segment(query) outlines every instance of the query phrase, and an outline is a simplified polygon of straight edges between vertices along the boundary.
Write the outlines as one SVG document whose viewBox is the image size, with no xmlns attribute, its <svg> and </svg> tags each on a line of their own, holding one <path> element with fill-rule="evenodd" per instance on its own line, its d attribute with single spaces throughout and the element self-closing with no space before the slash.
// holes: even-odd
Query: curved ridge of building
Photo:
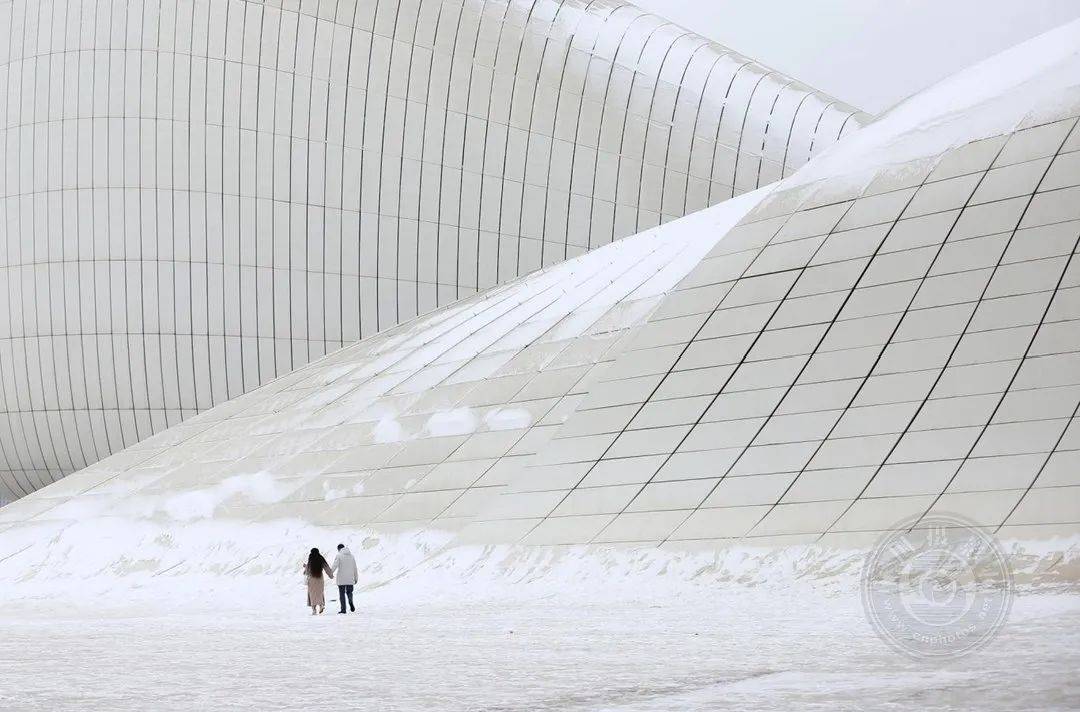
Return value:
<svg viewBox="0 0 1080 712">
<path fill-rule="evenodd" d="M 469 295 L 780 179 L 867 121 L 866 116 L 761 65 L 619 0 L 359 0 L 315 3 L 184 0 L 13 2 L 0 4 L 0 271 L 0 500 L 15 498 L 365 336 Z"/>
</svg>

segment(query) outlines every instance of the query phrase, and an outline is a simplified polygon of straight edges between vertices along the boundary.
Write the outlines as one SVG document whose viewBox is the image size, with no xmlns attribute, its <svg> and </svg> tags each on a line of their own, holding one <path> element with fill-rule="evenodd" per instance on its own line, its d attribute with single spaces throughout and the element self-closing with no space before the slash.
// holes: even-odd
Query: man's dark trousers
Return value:
<svg viewBox="0 0 1080 712">
<path fill-rule="evenodd" d="M 348 606 L 351 611 L 355 612 L 355 607 L 353 603 L 353 585 L 339 585 L 339 599 L 341 607 L 341 613 L 346 613 L 346 597 L 348 600 Z"/>
</svg>

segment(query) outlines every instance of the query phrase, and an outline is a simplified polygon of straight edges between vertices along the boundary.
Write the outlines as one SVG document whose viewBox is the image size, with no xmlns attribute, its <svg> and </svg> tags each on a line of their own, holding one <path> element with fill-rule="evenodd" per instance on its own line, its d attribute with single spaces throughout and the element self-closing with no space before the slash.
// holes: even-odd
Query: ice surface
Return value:
<svg viewBox="0 0 1080 712">
<path fill-rule="evenodd" d="M 1020 576 L 1020 593 L 1007 626 L 988 647 L 950 664 L 914 662 L 895 653 L 875 636 L 861 609 L 858 581 L 863 552 L 814 548 L 695 550 L 452 546 L 453 531 L 387 533 L 288 521 L 240 522 L 202 516 L 179 520 L 160 512 L 157 517 L 102 517 L 83 522 L 48 520 L 7 528 L 0 537 L 0 709 L 24 712 L 231 709 L 485 710 L 911 709 L 1069 709 L 1080 695 L 1074 672 L 1080 656 L 1080 591 L 1047 576 L 1048 560 L 1061 572 L 1080 562 L 1080 541 L 1058 541 L 1009 551 Z M 336 589 L 328 587 L 329 612 L 313 618 L 306 609 L 300 563 L 310 545 L 331 552 L 339 541 L 349 544 L 361 567 L 356 616 L 336 616 Z M 270 498 L 264 479 L 256 476 L 215 487 L 208 498 L 245 489 Z"/>
<path fill-rule="evenodd" d="M 872 635 L 852 597 L 813 591 L 759 594 L 737 589 L 720 589 L 701 596 L 658 602 L 612 598 L 580 604 L 538 599 L 513 603 L 485 601 L 402 605 L 360 595 L 358 615 L 312 617 L 300 609 L 284 616 L 265 609 L 266 596 L 254 587 L 224 610 L 202 613 L 139 609 L 90 618 L 72 614 L 60 599 L 54 611 L 0 615 L 0 708 L 25 712 L 97 712 L 221 710 L 544 710 L 566 712 L 673 710 L 852 710 L 876 709 L 995 710 L 1074 710 L 1080 693 L 1075 674 L 1080 633 L 1080 600 L 1074 596 L 1025 596 L 1016 603 L 1011 625 L 984 650 L 949 665 L 915 662 L 894 654 Z"/>
</svg>

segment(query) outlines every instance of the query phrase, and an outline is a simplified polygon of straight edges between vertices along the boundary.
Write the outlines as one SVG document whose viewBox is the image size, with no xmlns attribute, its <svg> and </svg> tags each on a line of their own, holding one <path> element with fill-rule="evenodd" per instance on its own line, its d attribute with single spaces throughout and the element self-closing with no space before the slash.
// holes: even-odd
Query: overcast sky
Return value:
<svg viewBox="0 0 1080 712">
<path fill-rule="evenodd" d="M 866 111 L 879 113 L 907 96 L 971 64 L 1061 24 L 1080 17 L 1080 0 L 631 0 L 639 6 L 727 46 Z"/>
</svg>

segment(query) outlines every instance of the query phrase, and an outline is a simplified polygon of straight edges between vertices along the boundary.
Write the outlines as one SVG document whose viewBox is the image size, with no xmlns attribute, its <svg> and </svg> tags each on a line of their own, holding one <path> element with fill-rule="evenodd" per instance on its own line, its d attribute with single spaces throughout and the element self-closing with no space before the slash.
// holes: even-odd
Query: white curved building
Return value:
<svg viewBox="0 0 1080 712">
<path fill-rule="evenodd" d="M 271 2 L 16 0 L 0 5 L 0 353 L 0 501 L 15 498 L 348 344 L 440 306 L 775 181 L 865 123 L 867 117 L 776 72 L 617 0 L 357 0 L 303 5 Z"/>
<path fill-rule="evenodd" d="M 898 523 L 945 511 L 957 513 L 1011 539 L 1075 536 L 1080 530 L 1080 340 L 1080 86 L 1075 23 L 996 58 L 905 103 L 786 181 L 573 259 L 361 341 L 160 434 L 0 510 L 9 532 L 55 532 L 79 520 L 289 519 L 376 531 L 450 530 L 462 541 L 556 545 L 613 544 L 717 547 L 733 542 L 862 544 Z"/>
</svg>

